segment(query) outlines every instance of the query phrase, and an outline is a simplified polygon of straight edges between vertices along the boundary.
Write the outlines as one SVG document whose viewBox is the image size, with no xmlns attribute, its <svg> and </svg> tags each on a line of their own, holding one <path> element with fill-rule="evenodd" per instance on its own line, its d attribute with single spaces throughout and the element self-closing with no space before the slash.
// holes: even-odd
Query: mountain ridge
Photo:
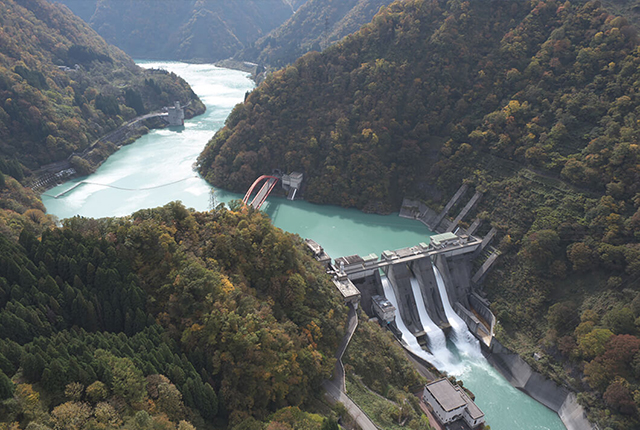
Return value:
<svg viewBox="0 0 640 430">
<path fill-rule="evenodd" d="M 262 35 L 267 33 L 291 16 L 300 3 L 286 0 L 272 0 L 262 1 L 248 0 L 241 2 L 221 2 L 209 0 L 167 1 L 125 1 L 99 0 L 94 3 L 93 13 L 86 12 L 90 8 L 81 1 L 71 0 L 60 1 L 84 16 L 86 21 L 109 42 L 120 47 L 133 57 L 144 59 L 164 59 L 184 61 L 211 62 L 227 59 Z"/>
<path fill-rule="evenodd" d="M 252 46 L 246 48 L 235 56 L 274 67 L 281 67 L 294 62 L 298 57 L 311 50 L 320 51 L 348 35 L 356 31 L 363 25 L 369 22 L 381 7 L 388 5 L 393 0 L 348 0 L 337 3 L 325 0 L 309 0 L 302 5 L 292 17 L 268 34 L 255 41 Z"/>
</svg>

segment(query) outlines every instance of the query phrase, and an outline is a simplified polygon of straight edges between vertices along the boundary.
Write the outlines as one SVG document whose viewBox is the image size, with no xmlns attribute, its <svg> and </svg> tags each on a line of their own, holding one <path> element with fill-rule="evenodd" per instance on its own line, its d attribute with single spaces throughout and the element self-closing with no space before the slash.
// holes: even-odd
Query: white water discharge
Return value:
<svg viewBox="0 0 640 430">
<path fill-rule="evenodd" d="M 420 319 L 423 327 L 429 339 L 429 348 L 434 356 L 443 363 L 443 367 L 449 372 L 453 367 L 456 360 L 452 352 L 447 349 L 446 338 L 445 334 L 442 329 L 435 324 L 430 317 L 427 311 L 418 281 L 415 277 L 411 277 L 411 283 L 412 289 L 418 310 Z"/>
<path fill-rule="evenodd" d="M 446 339 L 444 349 L 436 349 L 435 344 L 440 345 L 442 341 L 434 338 L 438 335 L 431 325 L 435 325 L 428 316 L 417 282 L 412 278 L 412 289 L 424 328 L 430 338 L 432 355 L 421 349 L 415 337 L 406 327 L 397 310 L 395 321 L 408 347 L 417 355 L 430 362 L 438 369 L 463 380 L 466 387 L 476 394 L 476 402 L 484 413 L 491 427 L 500 430 L 566 430 L 557 415 L 513 387 L 490 365 L 481 353 L 478 340 L 470 333 L 466 325 L 453 309 L 448 297 L 444 281 L 435 265 L 433 268 L 446 316 L 452 328 L 449 336 L 454 343 L 447 346 Z M 392 285 L 386 277 L 382 275 L 382 284 L 386 298 L 399 310 L 398 303 Z"/>
<path fill-rule="evenodd" d="M 446 316 L 452 328 L 452 339 L 455 345 L 461 353 L 473 357 L 482 357 L 479 342 L 470 332 L 466 324 L 459 315 L 455 312 L 450 303 L 444 281 L 438 269 L 432 264 L 438 288 L 442 301 Z"/>
<path fill-rule="evenodd" d="M 385 297 L 387 298 L 396 309 L 396 316 L 395 321 L 398 328 L 402 334 L 402 338 L 411 350 L 417 355 L 437 366 L 441 366 L 441 362 L 435 356 L 424 351 L 418 343 L 416 338 L 411 331 L 409 331 L 401 317 L 399 310 L 398 302 L 395 293 L 391 284 L 387 277 L 383 275 L 381 278 Z"/>
</svg>

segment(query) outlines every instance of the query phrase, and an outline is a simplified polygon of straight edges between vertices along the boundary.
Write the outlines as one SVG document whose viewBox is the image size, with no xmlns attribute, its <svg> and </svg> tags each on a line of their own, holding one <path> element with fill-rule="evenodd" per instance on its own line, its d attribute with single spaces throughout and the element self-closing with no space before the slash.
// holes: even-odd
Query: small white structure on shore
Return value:
<svg viewBox="0 0 640 430">
<path fill-rule="evenodd" d="M 290 174 L 283 174 L 281 178 L 281 183 L 283 188 L 288 192 L 287 197 L 288 200 L 294 200 L 297 192 L 300 188 L 304 177 L 303 173 L 299 172 L 293 172 Z"/>
<path fill-rule="evenodd" d="M 428 403 L 439 421 L 444 425 L 458 420 L 462 418 L 471 429 L 475 429 L 485 422 L 484 414 L 460 386 L 455 386 L 447 379 L 441 379 L 425 385 L 423 393 L 423 400 Z"/>
<path fill-rule="evenodd" d="M 184 114 L 184 110 L 181 106 L 179 101 L 175 101 L 174 106 L 166 108 L 168 114 L 165 118 L 167 122 L 168 122 L 170 126 L 184 126 L 184 120 L 185 116 Z"/>
</svg>

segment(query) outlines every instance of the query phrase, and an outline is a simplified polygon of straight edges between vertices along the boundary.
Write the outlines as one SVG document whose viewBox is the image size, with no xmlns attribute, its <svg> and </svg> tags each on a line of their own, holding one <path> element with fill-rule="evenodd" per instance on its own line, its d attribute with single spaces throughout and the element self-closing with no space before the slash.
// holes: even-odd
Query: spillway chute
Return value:
<svg viewBox="0 0 640 430">
<path fill-rule="evenodd" d="M 420 320 L 429 340 L 429 348 L 432 354 L 440 360 L 445 368 L 451 368 L 454 364 L 455 358 L 449 349 L 448 351 L 446 337 L 444 331 L 433 322 L 428 314 L 427 309 L 422 296 L 419 284 L 415 277 L 411 279 L 411 284 L 414 296 L 419 313 Z"/>
<path fill-rule="evenodd" d="M 395 322 L 398 329 L 402 334 L 402 339 L 408 348 L 412 350 L 412 352 L 437 367 L 442 364 L 437 360 L 435 356 L 423 350 L 414 334 L 407 328 L 399 313 L 396 316 Z M 389 300 L 396 309 L 399 309 L 397 299 L 393 288 L 386 276 L 382 276 L 381 279 L 385 297 Z"/>
<path fill-rule="evenodd" d="M 452 339 L 457 349 L 463 354 L 473 357 L 478 357 L 482 356 L 479 342 L 469 330 L 466 324 L 458 314 L 454 310 L 449 300 L 445 283 L 437 267 L 434 264 L 433 268 L 442 302 L 446 316 L 452 328 Z"/>
</svg>

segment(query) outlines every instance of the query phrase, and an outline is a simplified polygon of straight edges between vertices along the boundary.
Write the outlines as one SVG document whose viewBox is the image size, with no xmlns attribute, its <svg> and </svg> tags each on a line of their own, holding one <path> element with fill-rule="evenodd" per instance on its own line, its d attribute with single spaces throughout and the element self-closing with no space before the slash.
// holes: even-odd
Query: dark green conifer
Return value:
<svg viewBox="0 0 640 430">
<path fill-rule="evenodd" d="M 0 370 L 0 400 L 4 400 L 12 397 L 14 392 L 15 386 L 11 380 L 7 376 L 4 372 Z"/>
</svg>

